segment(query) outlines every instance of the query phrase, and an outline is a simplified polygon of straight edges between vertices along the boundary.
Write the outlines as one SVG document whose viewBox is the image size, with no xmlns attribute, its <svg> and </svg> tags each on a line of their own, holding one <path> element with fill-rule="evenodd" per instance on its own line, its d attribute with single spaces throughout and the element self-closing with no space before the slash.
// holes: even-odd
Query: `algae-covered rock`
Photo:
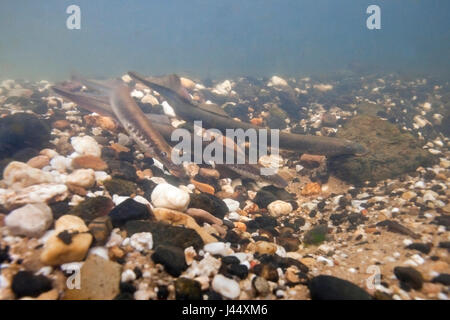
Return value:
<svg viewBox="0 0 450 320">
<path fill-rule="evenodd" d="M 102 196 L 97 196 L 99 197 L 88 198 L 77 205 L 70 210 L 69 214 L 73 215 L 78 216 L 83 219 L 86 224 L 89 224 L 93 220 L 98 217 L 106 216 L 109 212 L 113 209 L 114 205 L 113 201 L 109 198 Z"/>
<path fill-rule="evenodd" d="M 14 155 L 21 150 L 27 148 L 32 148 L 38 150 L 42 149 L 50 140 L 50 127 L 45 122 L 30 114 L 24 113 L 17 113 L 13 115 L 10 115 L 0 119 L 0 159 L 8 158 L 10 157 L 15 158 Z"/>
<path fill-rule="evenodd" d="M 121 196 L 129 196 L 134 193 L 136 192 L 137 186 L 135 183 L 122 179 L 117 178 L 113 178 L 104 182 L 104 185 L 108 191 L 112 194 L 117 194 Z"/>
<path fill-rule="evenodd" d="M 287 126 L 285 120 L 289 117 L 286 112 L 276 105 L 274 104 L 269 107 L 269 116 L 267 119 L 267 123 L 270 128 L 275 129 L 283 129 Z"/>
<path fill-rule="evenodd" d="M 338 137 L 343 138 L 360 143 L 367 147 L 368 151 L 365 155 L 357 156 L 341 156 L 330 160 L 330 167 L 337 177 L 356 185 L 360 185 L 367 181 L 378 181 L 395 177 L 402 174 L 413 171 L 420 166 L 430 166 L 436 161 L 435 157 L 421 147 L 421 143 L 409 133 L 401 132 L 398 127 L 386 121 L 376 117 L 363 115 L 355 117 L 346 124 L 343 129 L 338 131 Z"/>
</svg>

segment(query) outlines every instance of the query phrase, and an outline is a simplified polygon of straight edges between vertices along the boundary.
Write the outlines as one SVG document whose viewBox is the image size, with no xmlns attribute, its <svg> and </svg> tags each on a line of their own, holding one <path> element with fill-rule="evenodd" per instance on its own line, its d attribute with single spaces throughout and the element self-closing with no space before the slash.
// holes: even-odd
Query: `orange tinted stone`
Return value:
<svg viewBox="0 0 450 320">
<path fill-rule="evenodd" d="M 72 166 L 76 169 L 92 169 L 98 171 L 103 171 L 107 169 L 108 167 L 106 163 L 100 158 L 95 156 L 89 155 L 83 155 L 85 156 L 80 156 L 72 160 Z"/>
<path fill-rule="evenodd" d="M 214 187 L 208 184 L 199 182 L 193 179 L 191 179 L 191 182 L 196 188 L 202 192 L 208 193 L 214 195 L 215 191 Z"/>
<path fill-rule="evenodd" d="M 313 182 L 315 183 L 309 183 L 302 189 L 301 194 L 301 195 L 308 196 L 318 194 L 321 192 L 321 186 L 319 183 Z"/>
</svg>

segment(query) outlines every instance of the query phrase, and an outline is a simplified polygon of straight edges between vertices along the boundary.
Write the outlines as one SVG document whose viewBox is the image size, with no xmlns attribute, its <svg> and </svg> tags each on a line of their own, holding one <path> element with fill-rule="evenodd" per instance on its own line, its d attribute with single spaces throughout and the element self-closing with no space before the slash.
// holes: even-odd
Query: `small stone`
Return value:
<svg viewBox="0 0 450 320">
<path fill-rule="evenodd" d="M 220 172 L 214 169 L 204 168 L 200 168 L 198 173 L 202 176 L 204 177 L 208 177 L 216 179 L 219 179 L 220 177 Z"/>
<path fill-rule="evenodd" d="M 266 241 L 257 241 L 257 242 L 249 244 L 247 247 L 247 249 L 253 252 L 256 252 L 260 254 L 274 254 L 277 250 L 277 245 L 273 243 Z"/>
<path fill-rule="evenodd" d="M 40 257 L 42 263 L 46 265 L 59 265 L 70 262 L 78 261 L 82 261 L 85 257 L 93 239 L 92 235 L 88 232 L 89 230 L 81 218 L 71 215 L 64 215 L 55 222 L 55 232 L 47 239 Z"/>
<path fill-rule="evenodd" d="M 84 263 L 80 271 L 80 289 L 74 288 L 72 289 L 67 287 L 65 290 L 65 294 L 63 298 L 66 300 L 113 300 L 120 292 L 119 286 L 121 278 L 121 265 L 117 263 L 104 259 L 96 255 L 90 255 Z"/>
<path fill-rule="evenodd" d="M 5 219 L 5 224 L 13 235 L 32 237 L 39 237 L 43 235 L 45 231 L 49 228 L 53 221 L 53 216 L 50 207 L 43 203 L 37 203 L 35 204 L 28 204 L 11 212 Z"/>
<path fill-rule="evenodd" d="M 87 198 L 77 205 L 70 210 L 69 213 L 71 215 L 77 216 L 83 219 L 84 222 L 88 224 L 93 220 L 99 217 L 107 216 L 113 208 L 114 204 L 110 198 L 102 196 Z"/>
<path fill-rule="evenodd" d="M 187 89 L 191 90 L 195 88 L 195 82 L 190 79 L 184 77 L 180 77 L 180 81 L 182 86 Z"/>
<path fill-rule="evenodd" d="M 133 234 L 130 238 L 130 245 L 136 250 L 142 252 L 151 250 L 153 247 L 153 238 L 151 233 L 145 232 L 141 232 L 143 233 L 137 233 Z"/>
<path fill-rule="evenodd" d="M 78 169 L 73 172 L 67 176 L 66 183 L 66 184 L 84 188 L 91 188 L 95 183 L 95 173 L 93 169 Z"/>
<path fill-rule="evenodd" d="M 103 216 L 101 217 L 95 218 L 88 226 L 89 229 L 94 238 L 94 244 L 97 246 L 101 246 L 105 244 L 108 240 L 110 235 L 113 228 L 110 218 L 107 216 Z"/>
<path fill-rule="evenodd" d="M 323 275 L 315 277 L 310 281 L 308 286 L 310 291 L 311 299 L 314 300 L 372 300 L 372 297 L 364 290 L 349 281 L 331 276 Z"/>
<path fill-rule="evenodd" d="M 227 205 L 229 212 L 237 212 L 235 211 L 239 210 L 240 205 L 239 201 L 238 201 L 231 199 L 223 199 L 224 203 Z"/>
<path fill-rule="evenodd" d="M 293 208 L 291 204 L 287 202 L 279 200 L 278 200 L 271 203 L 267 206 L 267 208 L 269 212 L 272 216 L 277 217 L 291 213 L 293 210 Z"/>
<path fill-rule="evenodd" d="M 12 161 L 3 171 L 3 182 L 9 187 L 16 190 L 19 189 L 38 184 L 50 183 L 54 182 L 54 177 L 50 173 L 31 167 L 24 163 L 16 161 Z"/>
<path fill-rule="evenodd" d="M 275 195 L 269 192 L 260 190 L 258 192 L 253 200 L 260 208 L 267 208 L 267 207 L 269 204 L 278 200 L 275 196 Z"/>
<path fill-rule="evenodd" d="M 190 197 L 188 193 L 180 189 L 169 184 L 158 184 L 154 189 L 151 195 L 152 204 L 156 207 L 178 210 L 182 211 L 186 210 L 187 206 L 189 205 Z"/>
<path fill-rule="evenodd" d="M 99 127 L 105 130 L 114 131 L 117 129 L 117 124 L 111 117 L 96 115 L 87 115 L 83 117 L 86 122 L 88 126 Z"/>
<path fill-rule="evenodd" d="M 31 203 L 46 203 L 62 201 L 67 198 L 68 194 L 68 190 L 67 186 L 62 184 L 57 184 L 50 183 L 46 184 L 42 184 L 30 186 L 16 191 L 9 190 L 6 195 L 0 195 L 1 201 L 6 209 L 13 209 L 26 204 Z"/>
<path fill-rule="evenodd" d="M 425 254 L 428 254 L 431 250 L 432 246 L 431 243 L 412 243 L 406 247 L 406 249 L 417 250 Z"/>
<path fill-rule="evenodd" d="M 104 185 L 107 190 L 112 194 L 116 194 L 120 196 L 129 196 L 135 193 L 137 189 L 137 185 L 133 182 L 122 179 L 116 178 L 115 178 L 108 180 L 104 181 Z"/>
<path fill-rule="evenodd" d="M 215 190 L 214 187 L 206 183 L 200 182 L 196 180 L 192 179 L 190 181 L 195 187 L 197 189 L 201 192 L 206 193 L 213 195 L 215 194 Z"/>
<path fill-rule="evenodd" d="M 421 273 L 415 269 L 411 267 L 395 267 L 394 269 L 394 273 L 397 278 L 400 282 L 408 287 L 416 290 L 420 290 L 422 288 L 423 282 L 424 281 Z"/>
<path fill-rule="evenodd" d="M 100 146 L 95 139 L 89 136 L 85 136 L 81 137 L 72 137 L 71 140 L 71 144 L 75 151 L 82 155 L 90 155 L 98 157 L 102 156 L 101 155 L 101 148 Z"/>
<path fill-rule="evenodd" d="M 204 244 L 203 240 L 195 230 L 183 227 L 172 226 L 164 222 L 143 221 L 139 220 L 133 220 L 126 223 L 124 227 L 129 237 L 136 233 L 143 232 L 150 232 L 153 237 L 154 247 L 165 244 L 168 245 L 176 246 L 184 250 L 186 248 L 192 246 L 197 250 L 203 248 Z"/>
<path fill-rule="evenodd" d="M 224 297 L 230 299 L 236 299 L 240 294 L 240 289 L 239 284 L 235 281 L 224 276 L 219 274 L 217 274 L 214 278 L 212 282 L 212 287 L 213 289 Z"/>
<path fill-rule="evenodd" d="M 408 201 L 412 199 L 418 195 L 415 192 L 411 191 L 407 191 L 403 193 L 401 197 L 405 200 Z"/>
<path fill-rule="evenodd" d="M 434 283 L 438 283 L 442 284 L 446 286 L 450 286 L 450 274 L 446 273 L 442 273 L 432 279 L 433 284 Z"/>
<path fill-rule="evenodd" d="M 82 155 L 84 156 L 79 156 L 75 158 L 72 160 L 72 164 L 73 168 L 78 169 L 92 169 L 96 171 L 103 171 L 107 169 L 108 165 L 99 157 L 94 156 L 90 155 Z"/>
<path fill-rule="evenodd" d="M 201 286 L 199 282 L 195 280 L 184 278 L 178 278 L 175 282 L 175 289 L 176 299 L 179 300 L 202 300 L 202 293 Z"/>
<path fill-rule="evenodd" d="M 206 193 L 202 193 L 198 194 L 191 194 L 191 199 L 189 204 L 189 208 L 195 208 L 202 209 L 210 213 L 219 219 L 223 219 L 228 212 L 228 208 L 224 201 L 218 198 L 213 195 Z"/>
<path fill-rule="evenodd" d="M 68 128 L 70 128 L 70 122 L 64 119 L 63 120 L 59 120 L 55 121 L 52 123 L 52 127 L 60 130 L 64 130 Z"/>
<path fill-rule="evenodd" d="M 263 296 L 261 297 L 267 296 L 270 292 L 270 286 L 266 279 L 258 276 L 254 278 L 252 282 L 252 285 L 258 295 Z"/>
<path fill-rule="evenodd" d="M 267 85 L 269 87 L 275 86 L 276 87 L 285 87 L 289 86 L 287 82 L 287 81 L 282 78 L 278 76 L 272 76 L 270 80 Z"/>
<path fill-rule="evenodd" d="M 277 269 L 273 264 L 269 263 L 261 263 L 253 267 L 252 272 L 261 277 L 269 281 L 276 282 L 279 280 L 279 275 Z"/>
<path fill-rule="evenodd" d="M 15 274 L 12 280 L 11 288 L 17 298 L 28 297 L 36 297 L 43 293 L 52 290 L 52 283 L 50 279 L 42 275 L 35 275 L 29 271 L 20 271 L 16 274 Z"/>
<path fill-rule="evenodd" d="M 234 252 L 230 247 L 230 243 L 218 242 L 211 242 L 213 243 L 209 243 L 204 246 L 203 250 L 213 255 L 217 255 L 226 256 L 233 254 Z"/>
<path fill-rule="evenodd" d="M 321 243 L 326 240 L 327 235 L 328 231 L 328 226 L 326 225 L 318 225 L 306 233 L 303 240 L 305 244 L 310 245 L 317 245 Z"/>
<path fill-rule="evenodd" d="M 149 208 L 145 205 L 134 200 L 130 198 L 121 203 L 113 209 L 111 211 L 109 214 L 112 224 L 114 228 L 123 226 L 127 222 L 133 220 L 147 220 L 151 218 Z"/>
<path fill-rule="evenodd" d="M 29 160 L 28 160 L 26 164 L 31 167 L 38 169 L 41 169 L 46 166 L 49 165 L 50 161 L 49 157 L 48 157 L 44 155 L 39 155 L 35 157 L 34 157 Z"/>
<path fill-rule="evenodd" d="M 156 263 L 162 264 L 167 272 L 174 277 L 178 277 L 183 271 L 187 269 L 187 266 L 184 255 L 184 251 L 178 247 L 171 246 L 167 245 L 159 245 L 151 256 L 152 260 Z"/>
<path fill-rule="evenodd" d="M 305 196 L 309 196 L 319 194 L 321 191 L 321 187 L 319 183 L 313 182 L 311 183 L 306 184 L 306 186 L 302 189 L 301 194 L 301 195 Z"/>
</svg>

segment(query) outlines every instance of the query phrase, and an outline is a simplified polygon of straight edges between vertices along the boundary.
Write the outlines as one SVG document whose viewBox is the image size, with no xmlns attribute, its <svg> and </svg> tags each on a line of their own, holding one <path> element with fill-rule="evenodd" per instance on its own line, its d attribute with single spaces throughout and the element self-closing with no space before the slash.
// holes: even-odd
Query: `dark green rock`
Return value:
<svg viewBox="0 0 450 320">
<path fill-rule="evenodd" d="M 99 197 L 87 198 L 76 206 L 71 209 L 68 214 L 78 216 L 84 220 L 87 225 L 93 220 L 98 217 L 105 216 L 114 208 L 114 203 L 110 198 L 102 196 L 97 196 Z"/>
<path fill-rule="evenodd" d="M 357 116 L 348 122 L 343 129 L 338 131 L 338 137 L 347 139 L 362 144 L 369 150 L 367 154 L 359 156 L 341 156 L 330 160 L 330 169 L 335 175 L 343 180 L 357 185 L 361 185 L 366 181 L 380 181 L 386 179 L 393 178 L 402 174 L 414 171 L 420 166 L 427 167 L 435 163 L 436 158 L 421 147 L 421 143 L 410 134 L 401 132 L 399 128 L 389 122 L 373 116 Z"/>
<path fill-rule="evenodd" d="M 135 183 L 122 179 L 117 178 L 113 178 L 104 182 L 104 185 L 110 194 L 116 194 L 120 196 L 129 196 L 134 193 L 136 192 L 137 186 Z"/>
<path fill-rule="evenodd" d="M 303 240 L 305 244 L 310 245 L 317 245 L 326 240 L 328 230 L 328 226 L 326 225 L 318 225 L 306 233 Z"/>
<path fill-rule="evenodd" d="M 221 219 L 228 213 L 228 208 L 224 201 L 219 198 L 207 193 L 202 193 L 198 194 L 191 194 L 191 198 L 189 208 L 197 208 L 202 209 Z"/>
<path fill-rule="evenodd" d="M 356 285 L 346 280 L 338 278 L 331 276 L 323 275 L 315 277 L 309 282 L 309 288 L 312 301 L 313 300 L 372 300 L 372 298 L 367 292 Z"/>
<path fill-rule="evenodd" d="M 126 223 L 124 227 L 129 237 L 136 233 L 144 232 L 148 232 L 152 233 L 154 245 L 154 247 L 161 245 L 172 245 L 184 249 L 192 245 L 197 250 L 201 249 L 204 245 L 203 241 L 196 231 L 192 229 L 174 226 L 161 222 L 145 221 L 133 220 Z"/>
<path fill-rule="evenodd" d="M 271 105 L 268 111 L 269 111 L 269 116 L 267 119 L 267 124 L 269 128 L 276 129 L 283 129 L 287 126 L 285 120 L 289 118 L 289 117 L 286 112 L 281 109 L 281 108 L 274 104 L 272 105 Z"/>
<path fill-rule="evenodd" d="M 258 208 L 267 208 L 268 205 L 273 202 L 279 199 L 272 193 L 267 191 L 261 190 L 259 191 L 258 191 L 253 201 L 260 207 Z"/>
<path fill-rule="evenodd" d="M 31 114 L 23 113 L 17 113 L 0 119 L 0 160 L 11 157 L 22 149 L 29 148 L 36 150 L 43 149 L 48 143 L 50 139 L 50 127 L 42 120 Z"/>
<path fill-rule="evenodd" d="M 175 282 L 175 287 L 176 299 L 179 300 L 202 300 L 202 293 L 201 286 L 199 282 L 195 280 L 184 278 L 178 278 Z"/>
</svg>

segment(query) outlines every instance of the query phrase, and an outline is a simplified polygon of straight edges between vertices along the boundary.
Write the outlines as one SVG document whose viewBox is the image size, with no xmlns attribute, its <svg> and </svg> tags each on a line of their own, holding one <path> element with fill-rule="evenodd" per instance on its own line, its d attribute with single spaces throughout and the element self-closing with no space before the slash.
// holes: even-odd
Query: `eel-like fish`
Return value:
<svg viewBox="0 0 450 320">
<path fill-rule="evenodd" d="M 151 114 L 144 114 L 130 96 L 129 90 L 127 86 L 116 84 L 113 86 L 105 86 L 100 82 L 88 81 L 84 79 L 79 80 L 88 87 L 93 88 L 110 96 L 108 104 L 108 97 L 93 94 L 72 92 L 61 86 L 52 86 L 54 92 L 78 104 L 81 108 L 114 118 L 119 122 L 137 143 L 143 151 L 148 151 L 164 164 L 173 175 L 180 177 L 184 176 L 184 172 L 181 166 L 176 166 L 168 157 L 170 154 L 170 148 L 161 136 L 170 141 L 174 129 L 170 124 L 168 118 L 161 115 Z M 241 164 L 226 165 L 226 167 L 246 177 L 259 181 L 270 183 L 280 188 L 285 188 L 288 184 L 282 177 L 277 174 L 262 176 L 260 174 L 260 166 L 245 163 Z M 224 148 L 223 154 L 225 155 L 229 152 L 237 152 L 237 150 L 230 150 L 227 146 L 222 144 Z M 204 147 L 209 143 L 203 140 Z M 191 135 L 191 141 L 193 144 L 194 139 Z M 193 146 L 191 152 L 195 150 Z"/>
<path fill-rule="evenodd" d="M 181 86 L 180 80 L 176 75 L 172 75 L 161 78 L 146 78 L 135 72 L 127 72 L 131 77 L 163 95 L 181 118 L 189 121 L 202 120 L 205 127 L 212 128 L 216 128 L 223 131 L 227 129 L 262 129 L 262 128 L 248 123 L 236 121 L 232 119 L 198 107 L 191 102 Z M 293 150 L 302 153 L 319 154 L 328 156 L 332 156 L 348 154 L 360 155 L 365 153 L 366 149 L 358 143 L 343 139 L 328 137 L 304 135 L 281 132 L 279 134 L 279 147 L 283 149 Z M 267 143 L 271 145 L 270 137 L 271 139 L 270 129 L 268 129 Z"/>
<path fill-rule="evenodd" d="M 109 93 L 108 96 L 104 96 L 85 93 L 82 94 L 71 92 L 60 86 L 52 86 L 54 92 L 77 103 L 79 106 L 90 111 L 111 117 L 117 120 L 144 152 L 148 152 L 162 163 L 169 171 L 173 175 L 180 178 L 187 177 L 183 166 L 174 164 L 171 160 L 171 154 L 172 150 L 159 131 L 145 115 L 130 95 L 130 90 L 126 85 L 117 83 L 112 85 L 103 86 L 100 82 L 90 82 L 83 79 L 80 81 L 86 85 L 94 88 L 104 93 Z"/>
</svg>

